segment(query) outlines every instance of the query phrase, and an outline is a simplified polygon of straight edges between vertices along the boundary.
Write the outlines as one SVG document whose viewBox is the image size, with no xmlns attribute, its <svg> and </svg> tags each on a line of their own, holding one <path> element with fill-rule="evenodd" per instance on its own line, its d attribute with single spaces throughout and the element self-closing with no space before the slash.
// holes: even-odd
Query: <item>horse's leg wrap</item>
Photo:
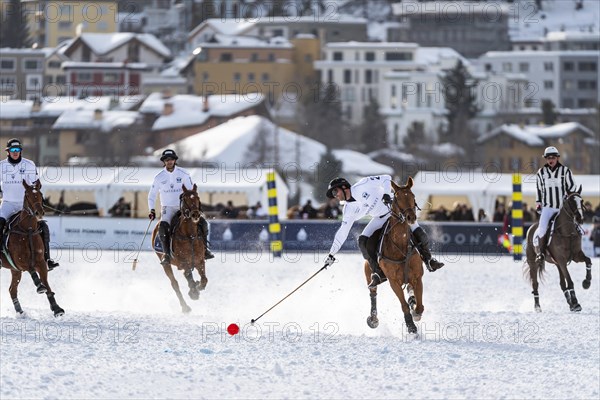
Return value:
<svg viewBox="0 0 600 400">
<path fill-rule="evenodd" d="M 419 252 L 421 257 L 427 268 L 431 272 L 435 271 L 439 269 L 445 265 L 442 263 L 433 258 L 429 249 L 429 239 L 427 233 L 421 227 L 417 227 L 412 233 L 415 239 L 415 244 Z"/>
<path fill-rule="evenodd" d="M 45 221 L 40 221 L 39 224 L 44 245 L 44 259 L 46 260 L 48 267 L 49 272 L 60 265 L 60 264 L 51 259 L 50 254 L 50 233 L 48 225 Z"/>
<path fill-rule="evenodd" d="M 209 230 L 208 221 L 203 217 L 205 216 L 201 216 L 200 219 L 198 226 L 200 235 L 201 235 L 205 245 L 205 258 L 206 260 L 211 259 L 215 257 L 213 253 L 210 251 L 209 246 L 208 236 Z"/>
<path fill-rule="evenodd" d="M 369 253 L 368 244 L 369 237 L 362 235 L 358 237 L 358 245 L 360 249 L 364 259 L 368 261 L 372 273 L 371 276 L 371 281 L 367 287 L 372 288 L 386 281 L 387 279 L 385 275 L 379 266 L 378 263 L 371 253 Z"/>
<path fill-rule="evenodd" d="M 159 229 L 158 233 L 159 235 L 159 239 L 163 248 L 164 254 L 160 264 L 166 265 L 170 265 L 171 259 L 170 236 L 170 224 L 162 220 L 159 225 Z"/>
</svg>

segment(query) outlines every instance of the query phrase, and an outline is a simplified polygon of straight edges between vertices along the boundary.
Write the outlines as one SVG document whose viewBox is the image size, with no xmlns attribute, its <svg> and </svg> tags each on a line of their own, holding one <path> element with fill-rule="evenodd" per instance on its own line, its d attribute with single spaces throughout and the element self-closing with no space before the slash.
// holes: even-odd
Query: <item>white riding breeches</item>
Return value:
<svg viewBox="0 0 600 400">
<path fill-rule="evenodd" d="M 534 245 L 539 246 L 539 239 L 543 237 L 546 233 L 548 229 L 549 222 L 553 215 L 555 215 L 560 210 L 557 208 L 546 207 L 542 208 L 539 222 L 538 227 L 534 236 Z"/>
<path fill-rule="evenodd" d="M 179 206 L 162 206 L 161 209 L 161 220 L 170 224 L 175 213 L 179 210 Z"/>
<path fill-rule="evenodd" d="M 9 217 L 13 214 L 22 210 L 23 206 L 23 202 L 17 202 L 3 201 L 0 206 L 0 217 L 6 219 L 7 221 Z"/>
</svg>

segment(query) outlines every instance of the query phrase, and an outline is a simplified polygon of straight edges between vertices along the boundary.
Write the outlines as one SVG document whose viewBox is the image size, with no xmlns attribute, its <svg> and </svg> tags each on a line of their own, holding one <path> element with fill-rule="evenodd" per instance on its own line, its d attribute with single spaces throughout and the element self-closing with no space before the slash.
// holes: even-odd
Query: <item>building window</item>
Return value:
<svg viewBox="0 0 600 400">
<path fill-rule="evenodd" d="M 341 52 L 334 52 L 333 55 L 333 61 L 343 61 L 343 53 Z"/>
<path fill-rule="evenodd" d="M 597 63 L 593 62 L 579 62 L 578 65 L 579 72 L 580 71 L 584 72 L 582 71 L 595 72 L 597 69 Z"/>
<path fill-rule="evenodd" d="M 412 53 L 406 52 L 386 52 L 385 56 L 385 60 L 388 61 L 409 61 L 413 59 Z"/>
<path fill-rule="evenodd" d="M 567 90 L 575 88 L 574 87 L 574 81 L 572 80 L 564 80 L 563 83 L 563 89 Z"/>
<path fill-rule="evenodd" d="M 551 62 L 544 62 L 544 70 L 547 71 L 553 71 L 554 68 L 553 67 L 554 64 Z"/>
<path fill-rule="evenodd" d="M 233 80 L 235 82 L 240 82 L 241 78 L 241 74 L 239 73 L 234 73 Z"/>
<path fill-rule="evenodd" d="M 365 55 L 365 60 L 369 62 L 371 62 L 375 61 L 375 53 L 373 52 L 366 52 Z"/>
<path fill-rule="evenodd" d="M 503 72 L 512 72 L 512 64 L 509 62 L 505 62 L 502 64 L 502 68 Z"/>
<path fill-rule="evenodd" d="M 220 56 L 220 62 L 232 62 L 233 58 L 231 53 L 222 53 Z"/>
<path fill-rule="evenodd" d="M 256 53 L 252 53 L 250 59 L 251 62 L 257 62 L 258 60 L 258 54 Z"/>
<path fill-rule="evenodd" d="M 274 53 L 269 53 L 268 58 L 269 62 L 275 62 L 276 58 Z"/>
<path fill-rule="evenodd" d="M 563 107 L 566 108 L 573 108 L 574 104 L 574 102 L 572 98 L 564 98 L 563 101 Z"/>
<path fill-rule="evenodd" d="M 248 73 L 248 82 L 254 82 L 255 80 L 255 74 L 253 73 Z"/>
<path fill-rule="evenodd" d="M 204 82 L 208 81 L 209 80 L 209 76 L 208 72 L 203 72 L 202 74 L 202 78 Z"/>
<path fill-rule="evenodd" d="M 348 69 L 347 69 L 345 70 L 344 71 L 344 78 L 343 82 L 346 84 L 351 84 L 352 82 L 352 71 Z"/>
<path fill-rule="evenodd" d="M 115 72 L 111 73 L 105 73 L 103 77 L 103 82 L 106 83 L 115 83 L 119 82 L 119 73 L 113 73 Z"/>
<path fill-rule="evenodd" d="M 262 74 L 261 78 L 262 82 L 268 82 L 270 77 L 268 73 L 262 73 Z"/>
<path fill-rule="evenodd" d="M 488 63 L 486 63 L 485 66 L 485 71 L 487 72 L 491 72 L 492 70 L 492 64 Z"/>
<path fill-rule="evenodd" d="M 355 89 L 352 85 L 351 87 L 346 87 L 343 89 L 342 96 L 342 100 L 348 102 L 354 102 L 355 100 Z"/>
<path fill-rule="evenodd" d="M 83 82 L 90 82 L 92 81 L 92 77 L 91 73 L 87 72 L 81 72 L 77 73 L 77 81 L 78 83 Z"/>
<path fill-rule="evenodd" d="M 564 70 L 567 71 L 574 71 L 574 63 L 572 62 L 566 62 L 562 65 L 564 65 Z"/>
<path fill-rule="evenodd" d="M 60 69 L 61 65 L 61 62 L 59 61 L 49 61 L 48 64 L 48 68 L 56 69 Z"/>
<path fill-rule="evenodd" d="M 522 72 L 528 72 L 529 70 L 529 63 L 519 63 L 519 71 Z"/>
<path fill-rule="evenodd" d="M 365 84 L 369 84 L 373 83 L 372 75 L 372 70 L 368 69 L 366 70 L 365 71 Z"/>
<path fill-rule="evenodd" d="M 312 54 L 305 54 L 304 61 L 307 63 L 311 63 L 313 62 L 313 58 Z"/>
<path fill-rule="evenodd" d="M 31 59 L 24 59 L 23 64 L 25 70 L 36 70 L 41 69 L 40 67 L 40 63 L 41 64 L 39 60 Z"/>
<path fill-rule="evenodd" d="M 333 76 L 333 70 L 329 69 L 327 73 L 327 82 L 330 83 L 334 81 Z"/>
<path fill-rule="evenodd" d="M 596 86 L 597 81 L 593 80 L 581 80 L 579 81 L 578 82 L 578 89 L 581 90 L 593 90 L 597 87 Z"/>
<path fill-rule="evenodd" d="M 66 76 L 62 75 L 57 75 L 56 78 L 56 84 L 66 84 Z"/>
<path fill-rule="evenodd" d="M 578 108 L 594 108 L 594 107 L 596 104 L 594 100 L 595 99 L 578 99 Z"/>
<path fill-rule="evenodd" d="M 13 59 L 4 59 L 0 60 L 0 70 L 7 71 L 14 71 L 15 69 L 15 60 Z"/>
<path fill-rule="evenodd" d="M 544 81 L 544 89 L 553 89 L 553 81 L 549 80 L 545 80 L 547 81 Z"/>
</svg>

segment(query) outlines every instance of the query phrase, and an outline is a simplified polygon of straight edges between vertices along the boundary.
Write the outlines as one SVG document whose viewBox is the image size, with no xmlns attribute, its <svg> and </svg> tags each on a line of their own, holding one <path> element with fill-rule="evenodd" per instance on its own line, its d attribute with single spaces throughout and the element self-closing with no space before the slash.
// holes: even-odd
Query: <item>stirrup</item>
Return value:
<svg viewBox="0 0 600 400">
<path fill-rule="evenodd" d="M 540 252 L 540 253 L 536 255 L 536 257 L 535 261 L 539 263 L 545 261 L 545 256 L 544 252 Z"/>
<path fill-rule="evenodd" d="M 48 271 L 51 271 L 59 266 L 60 264 L 51 259 L 47 259 L 46 262 L 48 267 Z"/>
<path fill-rule="evenodd" d="M 387 279 L 384 275 L 383 279 L 378 273 L 372 273 L 371 276 L 371 281 L 368 286 L 369 289 L 373 288 L 382 283 L 386 281 L 387 281 Z"/>
</svg>

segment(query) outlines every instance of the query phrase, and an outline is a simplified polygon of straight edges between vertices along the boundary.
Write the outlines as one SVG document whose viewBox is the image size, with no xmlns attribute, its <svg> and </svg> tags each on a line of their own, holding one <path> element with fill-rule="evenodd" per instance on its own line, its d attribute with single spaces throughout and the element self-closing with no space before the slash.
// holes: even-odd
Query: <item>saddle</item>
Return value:
<svg viewBox="0 0 600 400">
<path fill-rule="evenodd" d="M 20 212 L 16 212 L 9 217 L 5 225 L 3 232 L 0 232 L 1 237 L 2 239 L 2 243 L 0 243 L 0 250 L 7 252 L 8 251 L 8 247 L 7 246 L 10 235 L 11 230 Z"/>
</svg>

